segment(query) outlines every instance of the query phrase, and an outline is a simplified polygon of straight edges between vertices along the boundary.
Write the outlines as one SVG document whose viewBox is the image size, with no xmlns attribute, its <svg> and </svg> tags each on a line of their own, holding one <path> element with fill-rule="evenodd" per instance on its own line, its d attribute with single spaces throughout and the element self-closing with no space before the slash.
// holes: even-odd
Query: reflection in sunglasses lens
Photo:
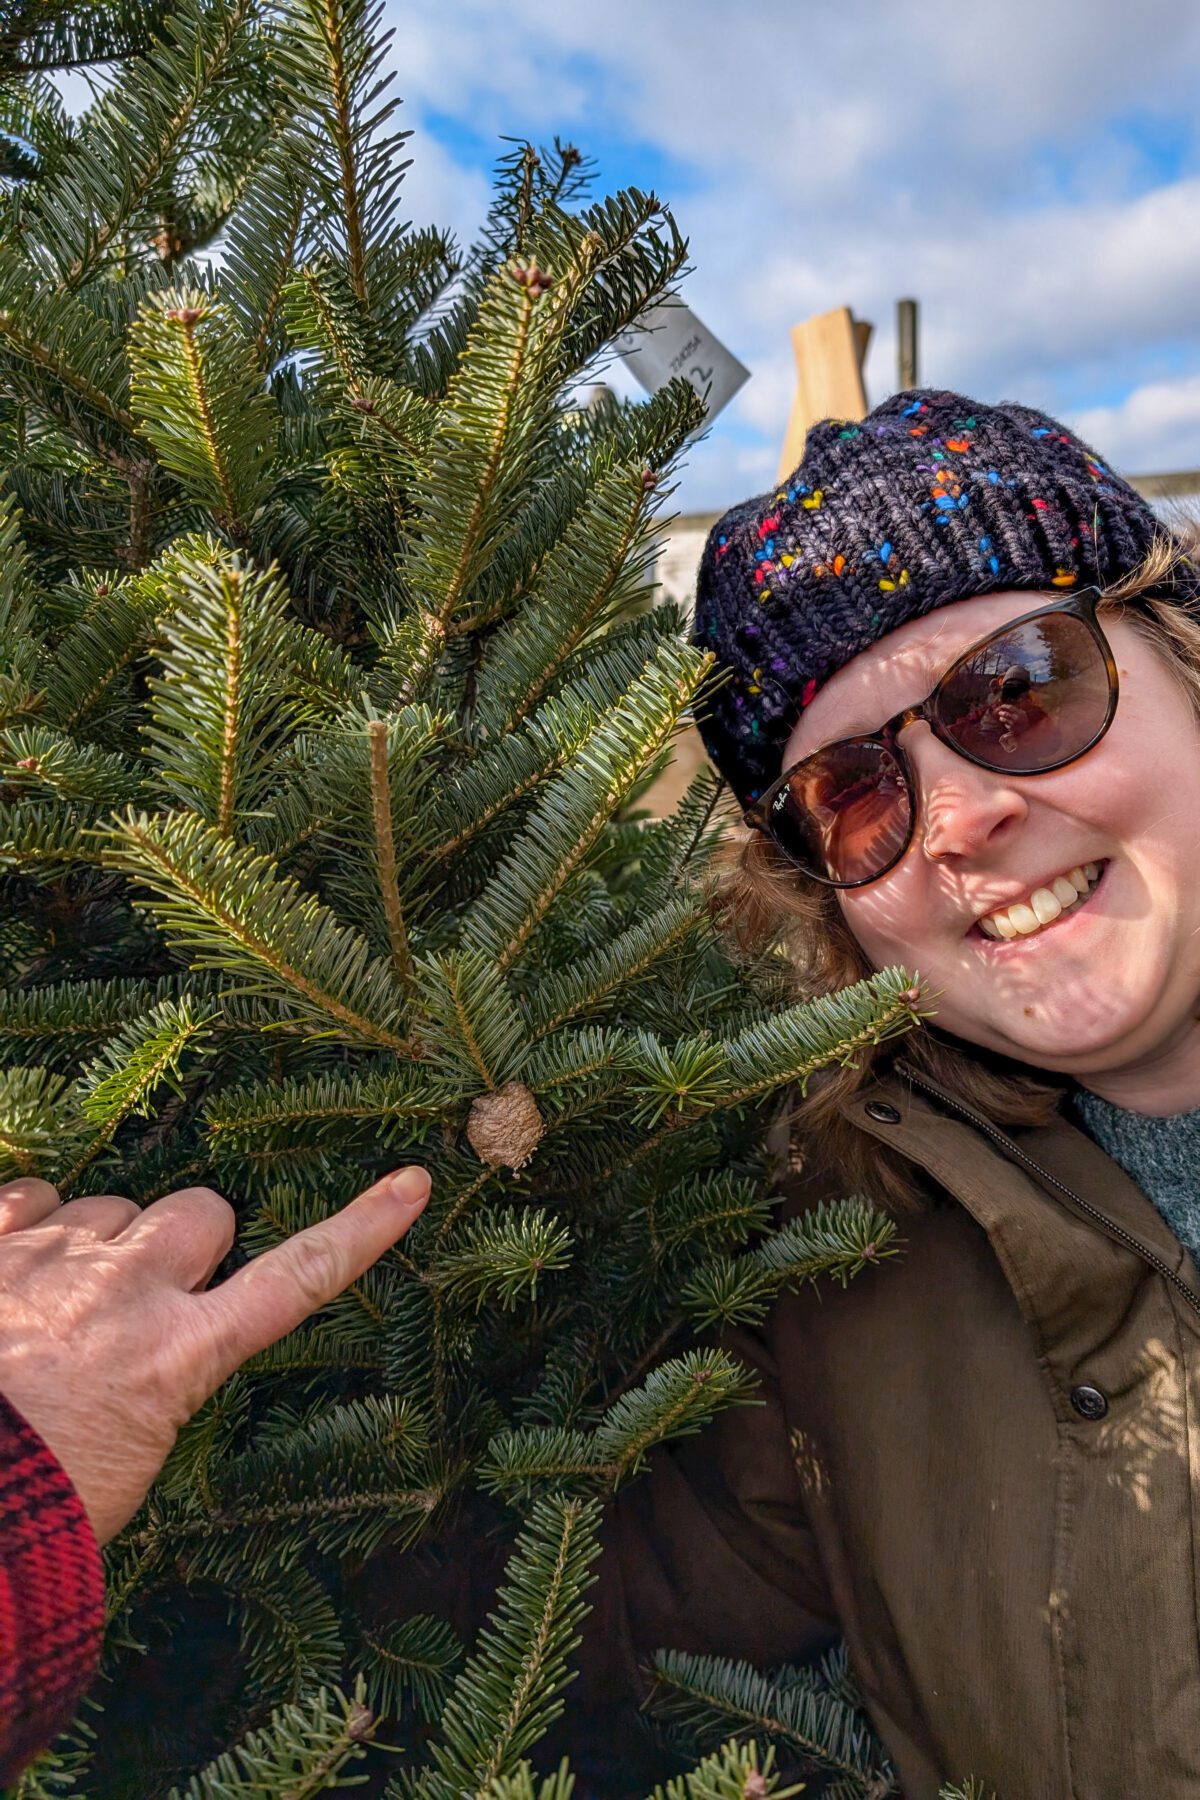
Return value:
<svg viewBox="0 0 1200 1800">
<path fill-rule="evenodd" d="M 896 760 L 883 744 L 838 744 L 814 756 L 796 772 L 775 809 L 774 832 L 783 848 L 806 866 L 836 881 L 861 881 L 893 861 L 906 842 L 911 821 L 907 787 Z"/>
<path fill-rule="evenodd" d="M 1107 668 L 1100 647 L 1086 623 L 1069 615 L 1053 614 L 999 634 L 947 673 L 937 692 L 937 719 L 951 741 L 977 762 L 1016 773 L 1037 773 L 1079 754 L 1102 731 L 1110 700 Z"/>
</svg>

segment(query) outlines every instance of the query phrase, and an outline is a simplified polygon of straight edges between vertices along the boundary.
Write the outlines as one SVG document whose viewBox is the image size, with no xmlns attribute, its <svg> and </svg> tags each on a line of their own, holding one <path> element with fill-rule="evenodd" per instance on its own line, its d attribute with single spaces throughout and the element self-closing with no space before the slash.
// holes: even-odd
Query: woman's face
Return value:
<svg viewBox="0 0 1200 1800">
<path fill-rule="evenodd" d="M 966 1040 L 1031 1064 L 1074 1076 L 1105 1092 L 1108 1074 L 1149 1083 L 1184 1055 L 1200 1077 L 1200 1040 L 1195 1021 L 1200 983 L 1200 730 L 1181 686 L 1155 651 L 1126 622 L 1101 620 L 1119 669 L 1120 696 L 1114 722 L 1100 743 L 1072 765 L 1046 775 L 1017 777 L 976 767 L 936 740 L 924 721 L 907 726 L 901 734 L 919 792 L 919 816 L 912 845 L 889 875 L 837 896 L 850 929 L 875 968 L 899 963 L 920 974 L 935 1003 L 938 1025 Z M 954 603 L 900 628 L 842 668 L 814 698 L 789 739 L 782 768 L 830 741 L 871 730 L 928 694 L 947 665 L 975 640 L 1055 596 L 1008 591 Z M 1032 934 L 995 939 L 978 922 L 1089 864 L 1103 865 L 1100 879 L 1086 897 Z"/>
</svg>

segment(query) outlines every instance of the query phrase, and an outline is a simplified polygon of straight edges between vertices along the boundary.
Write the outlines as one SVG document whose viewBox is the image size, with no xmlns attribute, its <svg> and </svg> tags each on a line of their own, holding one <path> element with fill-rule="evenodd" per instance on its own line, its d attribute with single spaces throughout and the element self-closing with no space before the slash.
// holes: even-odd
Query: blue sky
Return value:
<svg viewBox="0 0 1200 1800">
<path fill-rule="evenodd" d="M 1194 97 L 1200 84 L 1200 9 L 1179 0 L 985 0 L 957 9 L 897 0 L 742 0 L 606 0 L 604 7 L 554 0 L 386 0 L 396 36 L 391 55 L 412 136 L 406 211 L 471 236 L 482 218 L 501 136 L 570 139 L 597 161 L 600 192 L 633 182 L 667 199 L 690 242 L 693 267 L 682 294 L 752 372 L 750 381 L 690 457 L 676 502 L 684 510 L 714 510 L 771 484 L 792 393 L 788 325 L 810 313 L 845 303 L 877 326 L 866 370 L 869 399 L 880 400 L 895 384 L 894 300 L 911 292 L 922 302 L 921 377 L 986 399 L 1015 398 L 1058 412 L 1128 472 L 1200 466 L 1200 142 Z"/>
</svg>

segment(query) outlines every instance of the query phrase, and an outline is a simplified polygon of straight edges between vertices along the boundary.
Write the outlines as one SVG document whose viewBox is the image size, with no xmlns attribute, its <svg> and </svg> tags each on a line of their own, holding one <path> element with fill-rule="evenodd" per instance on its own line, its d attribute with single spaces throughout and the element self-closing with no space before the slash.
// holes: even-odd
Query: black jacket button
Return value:
<svg viewBox="0 0 1200 1800">
<path fill-rule="evenodd" d="M 1085 1384 L 1074 1387 L 1070 1395 L 1071 1405 L 1081 1417 L 1091 1421 L 1101 1420 L 1107 1413 L 1110 1407 L 1106 1397 L 1097 1387 Z"/>
<path fill-rule="evenodd" d="M 867 1103 L 864 1109 L 867 1116 L 875 1121 L 890 1124 L 899 1124 L 901 1117 L 900 1112 L 893 1106 L 887 1102 L 872 1100 Z"/>
</svg>

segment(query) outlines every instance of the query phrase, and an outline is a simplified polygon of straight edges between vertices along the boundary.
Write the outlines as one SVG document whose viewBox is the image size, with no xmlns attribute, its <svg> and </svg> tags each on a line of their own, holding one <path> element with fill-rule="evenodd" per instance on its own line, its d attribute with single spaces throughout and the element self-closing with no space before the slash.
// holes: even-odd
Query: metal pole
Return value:
<svg viewBox="0 0 1200 1800">
<path fill-rule="evenodd" d="M 897 301 L 898 388 L 905 391 L 918 385 L 917 319 L 918 311 L 916 299 L 907 298 Z"/>
</svg>

